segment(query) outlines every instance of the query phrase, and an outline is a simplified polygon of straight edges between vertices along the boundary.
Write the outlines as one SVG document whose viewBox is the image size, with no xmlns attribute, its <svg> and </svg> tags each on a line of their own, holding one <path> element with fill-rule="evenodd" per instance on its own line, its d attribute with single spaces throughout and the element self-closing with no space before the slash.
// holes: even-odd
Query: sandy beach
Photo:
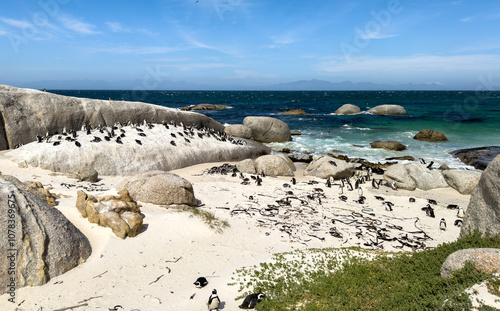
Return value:
<svg viewBox="0 0 500 311">
<path fill-rule="evenodd" d="M 92 246 L 92 254 L 85 263 L 51 280 L 43 286 L 19 288 L 17 292 L 15 305 L 7 301 L 5 294 L 0 301 L 0 310 L 54 310 L 83 305 L 73 310 L 107 310 L 119 305 L 125 310 L 206 310 L 206 302 L 212 290 L 217 289 L 223 303 L 223 310 L 236 310 L 243 300 L 235 300 L 240 294 L 232 279 L 236 270 L 271 260 L 272 254 L 310 248 L 359 246 L 366 249 L 389 251 L 413 251 L 456 240 L 460 229 L 453 225 L 457 211 L 446 208 L 448 204 L 457 204 L 465 208 L 470 198 L 449 188 L 426 191 L 396 191 L 384 186 L 374 190 L 369 183 L 362 185 L 365 203 L 359 204 L 359 190 L 345 191 L 346 202 L 339 199 L 341 189 L 334 183 L 330 189 L 322 179 L 303 176 L 305 164 L 297 164 L 296 185 L 292 184 L 290 177 L 264 177 L 260 187 L 250 177 L 250 184 L 244 186 L 240 177 L 203 173 L 209 168 L 219 166 L 224 163 L 207 163 L 172 171 L 192 183 L 199 208 L 213 213 L 218 219 L 227 221 L 230 225 L 220 233 L 189 212 L 141 203 L 145 229 L 136 237 L 123 240 L 116 237 L 109 228 L 100 227 L 85 220 L 75 207 L 76 191 L 80 189 L 97 196 L 116 193 L 115 187 L 124 178 L 104 176 L 97 183 L 77 182 L 59 174 L 32 167 L 20 168 L 2 154 L 0 158 L 0 171 L 6 175 L 12 175 L 23 181 L 39 181 L 54 194 L 60 195 L 56 207 L 89 238 Z M 439 203 L 434 206 L 435 218 L 428 217 L 421 208 L 427 205 L 429 198 Z M 378 240 L 369 223 L 384 231 L 392 241 Z M 208 286 L 198 289 L 192 283 L 200 276 L 205 276 L 209 282 Z M 377 196 L 394 203 L 391 212 Z M 447 220 L 447 230 L 440 230 L 439 224 L 442 217 Z M 414 203 L 409 202 L 410 197 L 415 199 Z"/>
</svg>

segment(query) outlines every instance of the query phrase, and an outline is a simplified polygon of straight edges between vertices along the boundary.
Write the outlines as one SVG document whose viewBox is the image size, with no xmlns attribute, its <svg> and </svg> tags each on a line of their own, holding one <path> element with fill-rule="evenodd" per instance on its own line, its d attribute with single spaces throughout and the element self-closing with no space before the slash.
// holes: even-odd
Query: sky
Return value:
<svg viewBox="0 0 500 311">
<path fill-rule="evenodd" d="M 192 84 L 208 89 L 247 88 L 303 80 L 319 79 L 335 83 L 345 81 L 395 85 L 404 84 L 440 85 L 445 89 L 500 89 L 500 0 L 443 0 L 354 0 L 346 1 L 290 0 L 282 1 L 260 0 L 105 0 L 3 0 L 0 12 L 0 83 L 22 87 L 40 87 L 55 88 L 71 80 L 73 88 L 91 88 L 96 85 L 113 88 L 160 89 L 172 82 Z"/>
</svg>

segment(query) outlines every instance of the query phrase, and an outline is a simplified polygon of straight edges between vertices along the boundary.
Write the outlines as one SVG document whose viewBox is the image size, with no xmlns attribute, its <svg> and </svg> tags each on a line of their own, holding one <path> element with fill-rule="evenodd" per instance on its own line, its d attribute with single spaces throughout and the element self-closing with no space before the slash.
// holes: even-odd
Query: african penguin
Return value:
<svg viewBox="0 0 500 311">
<path fill-rule="evenodd" d="M 440 229 L 444 231 L 445 229 L 446 231 L 446 222 L 444 218 L 443 217 L 440 221 L 439 228 L 440 226 Z"/>
<path fill-rule="evenodd" d="M 198 277 L 194 283 L 194 284 L 197 288 L 201 288 L 207 285 L 208 283 L 207 279 L 204 277 Z"/>
<path fill-rule="evenodd" d="M 464 217 L 464 211 L 462 207 L 460 207 L 458 208 L 457 217 L 462 218 Z"/>
<path fill-rule="evenodd" d="M 217 295 L 217 291 L 215 288 L 212 292 L 212 293 L 210 296 L 207 304 L 208 308 L 209 311 L 212 310 L 218 310 L 220 306 L 220 301 L 221 303 L 219 296 Z"/>
<path fill-rule="evenodd" d="M 266 297 L 265 294 L 261 293 L 252 293 L 254 294 L 250 294 L 244 299 L 243 303 L 238 307 L 241 309 L 253 309 L 257 303 L 259 303 L 262 299 Z"/>
</svg>

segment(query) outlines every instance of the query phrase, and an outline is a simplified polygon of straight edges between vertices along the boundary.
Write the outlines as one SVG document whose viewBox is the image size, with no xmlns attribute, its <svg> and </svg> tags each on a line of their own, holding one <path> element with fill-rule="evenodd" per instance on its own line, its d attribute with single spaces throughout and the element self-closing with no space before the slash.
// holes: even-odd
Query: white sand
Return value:
<svg viewBox="0 0 500 311">
<path fill-rule="evenodd" d="M 323 180 L 303 176 L 304 165 L 297 165 L 297 185 L 285 188 L 284 183 L 290 184 L 290 177 L 266 177 L 259 188 L 252 179 L 250 185 L 242 185 L 239 177 L 201 174 L 204 170 L 223 163 L 204 164 L 173 171 L 193 183 L 196 198 L 203 204 L 202 209 L 212 212 L 217 218 L 229 221 L 230 227 L 218 234 L 199 218 L 188 213 L 143 203 L 145 230 L 136 237 L 122 240 L 113 235 L 110 229 L 91 224 L 81 216 L 75 206 L 77 187 L 63 187 L 63 183 L 86 186 L 85 182 L 78 183 L 64 176 L 36 168 L 18 168 L 16 164 L 0 155 L 0 170 L 3 174 L 16 176 L 22 181 L 40 181 L 46 187 L 53 187 L 51 193 L 66 195 L 60 198 L 56 207 L 88 237 L 93 249 L 91 257 L 83 264 L 41 286 L 21 288 L 17 290 L 16 305 L 8 302 L 6 295 L 0 296 L 0 310 L 48 310 L 52 310 L 88 303 L 88 305 L 74 310 L 106 310 L 120 304 L 126 310 L 206 310 L 206 303 L 213 288 L 217 289 L 225 310 L 237 310 L 242 300 L 235 301 L 240 286 L 228 286 L 236 269 L 251 266 L 271 259 L 273 253 L 316 247 L 362 246 L 366 241 L 375 240 L 364 227 L 361 239 L 356 234 L 360 229 L 341 222 L 332 223 L 332 218 L 347 221 L 354 219 L 367 223 L 378 220 L 377 227 L 389 225 L 401 226 L 402 230 L 390 229 L 391 235 L 400 237 L 406 232 L 408 237 L 421 236 L 414 224 L 432 238 L 422 242 L 428 247 L 456 240 L 460 230 L 452 224 L 456 218 L 456 210 L 446 209 L 447 204 L 458 204 L 466 209 L 470 196 L 462 195 L 450 188 L 427 191 L 394 191 L 386 186 L 374 191 L 369 183 L 362 186 L 367 199 L 364 205 L 353 202 L 359 197 L 357 191 L 346 192 L 347 202 L 339 201 L 339 187 L 327 188 Z M 263 217 L 258 211 L 271 205 L 277 205 L 276 200 L 286 197 L 287 190 L 302 200 L 291 199 L 291 207 L 279 207 L 279 216 Z M 122 177 L 104 177 L 97 183 L 110 190 L 90 192 L 94 195 L 116 194 L 115 187 Z M 435 218 L 427 217 L 421 209 L 429 198 L 436 200 Z M 314 188 L 322 188 L 325 196 L 320 205 L 314 200 L 307 200 L 307 194 L 318 193 Z M 381 201 L 375 200 L 374 195 L 379 195 L 394 203 L 393 212 L 386 211 Z M 198 290 L 192 283 L 200 276 L 208 277 L 209 285 Z M 396 241 L 381 243 L 385 251 L 402 251 L 394 246 L 402 246 Z M 447 220 L 447 230 L 443 231 L 438 228 L 441 217 Z M 342 238 L 329 235 L 329 228 L 335 226 Z M 291 225 L 290 234 L 279 230 L 283 224 Z M 415 203 L 408 203 L 409 195 L 417 199 Z M 248 211 L 230 214 L 236 208 Z M 311 180 L 319 181 L 315 186 L 306 183 Z M 412 251 L 406 246 L 403 251 Z"/>
</svg>

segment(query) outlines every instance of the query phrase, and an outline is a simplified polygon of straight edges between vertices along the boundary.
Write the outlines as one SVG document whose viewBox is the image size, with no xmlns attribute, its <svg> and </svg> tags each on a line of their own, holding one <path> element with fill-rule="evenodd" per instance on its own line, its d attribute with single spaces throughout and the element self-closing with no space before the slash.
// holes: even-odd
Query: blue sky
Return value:
<svg viewBox="0 0 500 311">
<path fill-rule="evenodd" d="M 441 1 L 413 0 L 319 1 L 289 0 L 285 1 L 255 0 L 156 0 L 147 1 L 111 0 L 104 1 L 82 0 L 3 0 L 0 15 L 0 83 L 31 88 L 38 81 L 45 81 L 49 89 L 59 81 L 76 81 L 78 88 L 86 88 L 88 81 L 104 81 L 128 87 L 131 80 L 140 88 L 158 89 L 170 81 L 183 81 L 216 88 L 235 86 L 249 87 L 312 79 L 340 82 L 345 81 L 390 84 L 422 84 L 437 83 L 448 89 L 474 89 L 488 81 L 488 88 L 500 89 L 500 0 L 475 1 L 469 0 Z"/>
</svg>

